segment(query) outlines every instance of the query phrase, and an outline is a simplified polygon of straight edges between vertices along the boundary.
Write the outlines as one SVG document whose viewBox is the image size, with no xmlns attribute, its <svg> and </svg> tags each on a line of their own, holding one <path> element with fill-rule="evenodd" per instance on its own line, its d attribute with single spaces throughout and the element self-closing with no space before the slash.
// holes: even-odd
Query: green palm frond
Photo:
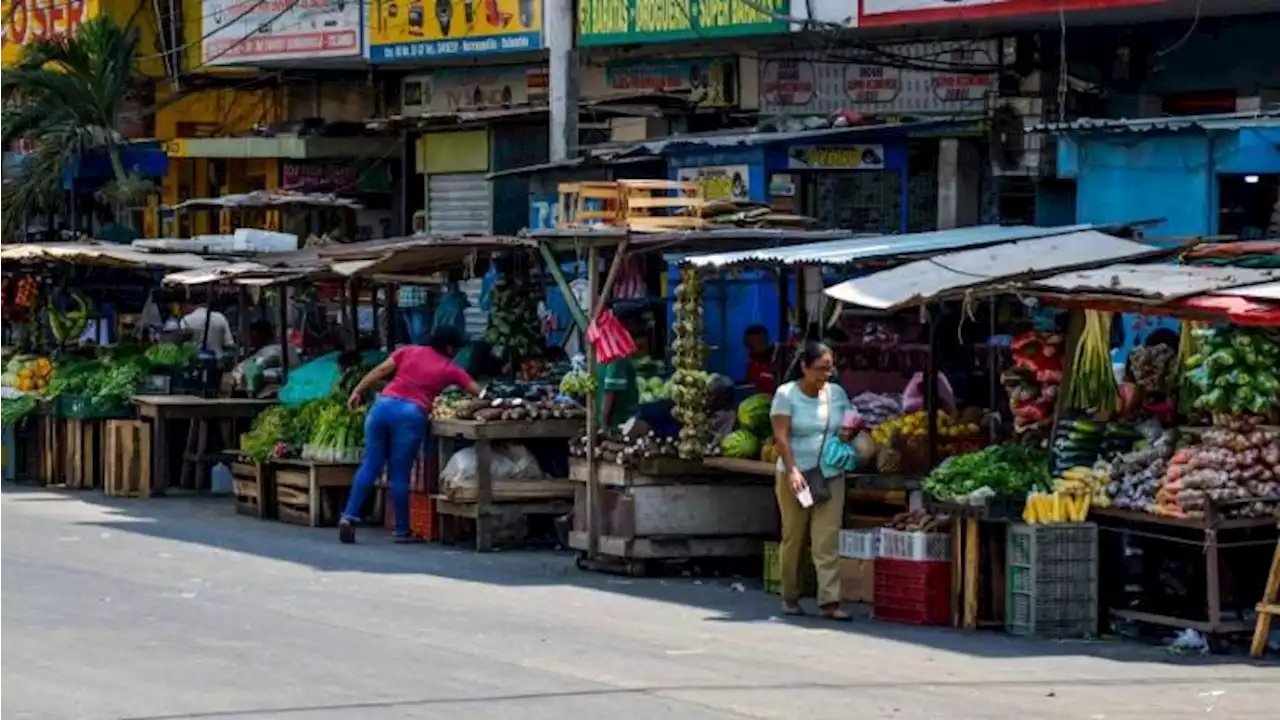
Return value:
<svg viewBox="0 0 1280 720">
<path fill-rule="evenodd" d="M 25 45 L 16 65 L 0 72 L 0 89 L 4 102 L 0 128 L 0 140 L 6 148 L 15 141 L 26 141 L 33 149 L 21 174 L 4 192 L 5 233 L 28 213 L 36 214 L 59 208 L 63 202 L 61 180 L 63 169 L 81 153 L 104 149 L 112 160 L 117 186 L 134 187 L 119 161 L 123 139 L 118 130 L 128 94 L 133 86 L 139 45 L 136 33 L 104 15 L 83 22 L 73 36 L 62 36 Z"/>
</svg>

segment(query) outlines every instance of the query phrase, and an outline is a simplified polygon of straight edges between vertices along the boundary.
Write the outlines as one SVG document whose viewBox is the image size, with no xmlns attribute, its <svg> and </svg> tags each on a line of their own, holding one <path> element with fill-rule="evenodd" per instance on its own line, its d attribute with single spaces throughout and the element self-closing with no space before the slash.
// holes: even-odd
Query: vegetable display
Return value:
<svg viewBox="0 0 1280 720">
<path fill-rule="evenodd" d="M 35 411 L 38 404 L 36 399 L 29 395 L 21 395 L 14 397 L 6 397 L 0 405 L 0 427 L 10 428 Z"/>
<path fill-rule="evenodd" d="M 660 457 L 675 457 L 677 452 L 677 440 L 673 437 L 660 437 L 641 422 L 637 421 L 628 433 L 616 428 L 599 431 L 595 451 L 596 459 L 624 466 L 636 467 L 644 460 Z M 583 435 L 569 443 L 569 454 L 574 457 L 587 457 L 587 435 Z"/>
<path fill-rule="evenodd" d="M 1060 473 L 1065 469 L 1080 466 L 1092 466 L 1100 459 L 1109 460 L 1116 455 L 1133 449 L 1135 443 L 1143 437 L 1132 424 L 1119 422 L 1105 423 L 1082 419 L 1061 422 L 1052 446 L 1055 471 Z"/>
<path fill-rule="evenodd" d="M 1205 329 L 1198 332 L 1198 352 L 1187 359 L 1185 370 L 1196 397 L 1191 406 L 1197 411 L 1216 414 L 1265 414 L 1280 405 L 1280 380 L 1275 373 L 1280 361 L 1280 344 L 1273 331 L 1254 328 L 1231 327 Z"/>
<path fill-rule="evenodd" d="M 583 398 L 595 391 L 597 385 L 595 376 L 582 370 L 572 370 L 563 376 L 559 385 L 560 392 L 576 397 Z"/>
<path fill-rule="evenodd" d="M 720 443 L 721 453 L 726 457 L 746 459 L 756 459 L 760 453 L 760 442 L 756 435 L 749 430 L 741 429 L 729 433 Z"/>
<path fill-rule="evenodd" d="M 1110 351 L 1111 314 L 1086 309 L 1084 329 L 1075 350 L 1071 375 L 1068 381 L 1065 398 L 1067 409 L 1098 412 L 1113 412 L 1118 408 L 1119 390 L 1112 365 Z"/>
<path fill-rule="evenodd" d="M 256 416 L 249 431 L 242 436 L 240 452 L 255 463 L 261 463 L 269 459 L 282 456 L 285 450 L 285 444 L 280 441 L 292 434 L 293 412 L 284 405 L 274 405 L 265 409 Z"/>
<path fill-rule="evenodd" d="M 858 412 L 865 428 L 872 429 L 889 420 L 902 414 L 901 394 L 895 394 L 864 392 L 851 399 L 851 403 Z"/>
<path fill-rule="evenodd" d="M 1173 383 L 1177 378 L 1178 362 L 1177 351 L 1166 345 L 1161 344 L 1148 347 L 1139 347 L 1132 350 L 1129 357 L 1129 371 L 1134 383 L 1146 393 L 1161 394 L 1169 392 Z"/>
<path fill-rule="evenodd" d="M 506 278 L 499 278 L 492 289 L 490 297 L 491 305 L 488 326 L 485 333 L 485 339 L 494 349 L 498 357 L 512 361 L 538 354 L 545 345 L 537 312 L 536 292 Z"/>
<path fill-rule="evenodd" d="M 1201 433 L 1198 441 L 1174 454 L 1163 477 L 1163 483 L 1156 494 L 1154 513 L 1173 517 L 1202 518 L 1212 501 L 1225 516 L 1262 517 L 1275 513 L 1280 497 L 1280 437 L 1275 433 L 1261 429 L 1247 419 L 1238 419 L 1223 427 L 1210 428 Z"/>
<path fill-rule="evenodd" d="M 751 396 L 741 402 L 737 409 L 737 422 L 739 428 L 748 432 L 761 439 L 772 436 L 772 429 L 770 413 L 772 402 L 772 395 L 762 393 Z"/>
<path fill-rule="evenodd" d="M 1130 452 L 1119 455 L 1109 463 L 1100 463 L 1096 466 L 1100 481 L 1107 483 L 1107 493 L 1115 507 L 1150 512 L 1154 509 L 1155 498 L 1168 462 L 1175 450 L 1176 432 L 1166 430 L 1154 440 Z"/>
<path fill-rule="evenodd" d="M 681 426 L 679 433 L 678 454 L 681 459 L 696 460 L 702 457 L 709 435 L 709 418 L 706 405 L 707 390 L 711 375 L 703 370 L 706 350 L 703 341 L 703 329 L 702 302 L 700 280 L 695 269 L 685 269 L 682 273 L 682 281 L 675 290 L 675 316 L 673 346 L 675 371 L 672 379 L 671 398 L 674 402 L 673 417 Z"/>
<path fill-rule="evenodd" d="M 340 400 L 331 398 L 314 402 L 320 405 L 308 441 L 303 447 L 301 456 L 306 459 L 330 462 L 358 462 L 361 458 L 363 451 L 364 426 L 365 414 L 364 410 L 352 411 Z"/>
<path fill-rule="evenodd" d="M 950 458 L 928 475 L 923 488 L 934 497 L 945 500 L 962 499 L 983 489 L 994 495 L 1018 495 L 1033 489 L 1048 489 L 1051 485 L 1048 453 L 1031 447 L 1018 445 L 996 445 L 979 451 Z"/>
<path fill-rule="evenodd" d="M 193 364 L 197 356 L 197 346 L 193 343 L 179 345 L 171 342 L 163 342 L 152 345 L 143 353 L 147 361 L 155 368 L 182 368 Z"/>
<path fill-rule="evenodd" d="M 1011 346 L 1013 365 L 1001 375 L 1001 383 L 1008 395 L 1016 434 L 1034 433 L 1047 427 L 1051 422 L 1062 379 L 1062 335 L 1054 333 L 1027 332 L 1013 339 Z"/>
</svg>

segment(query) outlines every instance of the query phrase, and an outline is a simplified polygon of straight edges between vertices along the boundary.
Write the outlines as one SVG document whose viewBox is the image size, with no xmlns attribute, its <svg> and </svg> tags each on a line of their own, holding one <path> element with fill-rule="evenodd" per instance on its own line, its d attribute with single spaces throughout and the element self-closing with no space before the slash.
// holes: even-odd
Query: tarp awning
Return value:
<svg viewBox="0 0 1280 720">
<path fill-rule="evenodd" d="M 220 264 L 195 255 L 183 253 L 152 253 L 136 250 L 126 246 L 98 243 L 66 242 L 62 243 L 19 243 L 7 244 L 0 248 L 0 261 L 27 264 L 54 263 L 58 262 L 95 267 L 134 269 L 154 268 L 158 269 L 191 270 L 206 268 Z"/>
<path fill-rule="evenodd" d="M 238 262 L 211 267 L 167 274 L 163 279 L 163 284 L 178 285 L 201 285 L 222 282 L 232 282 L 243 285 L 262 286 L 289 282 L 326 275 L 330 273 L 329 268 L 320 266 L 310 267 L 272 267 L 254 262 Z"/>
<path fill-rule="evenodd" d="M 1243 286 L 1256 285 L 1280 277 L 1280 271 L 1225 267 L 1160 264 L 1134 264 L 1121 263 L 1064 273 L 1039 279 L 1032 283 L 1034 289 L 1048 294 L 1087 295 L 1127 299 L 1136 303 L 1161 304 L 1174 300 L 1213 293 Z"/>
<path fill-rule="evenodd" d="M 232 194 L 210 198 L 193 198 L 172 206 L 172 210 L 216 208 L 231 209 L 242 209 L 296 207 L 341 208 L 357 210 L 363 207 L 360 203 L 350 199 L 327 193 L 302 193 L 255 191 L 250 193 Z"/>
<path fill-rule="evenodd" d="M 936 299 L 947 299 L 977 292 L 989 293 L 1018 287 L 1039 277 L 1069 269 L 1162 254 L 1168 251 L 1091 230 L 1083 230 L 1069 233 L 1020 239 L 979 248 L 944 253 L 835 285 L 825 291 L 827 295 L 843 302 L 876 309 L 889 310 Z"/>
<path fill-rule="evenodd" d="M 479 238 L 423 238 L 385 247 L 370 257 L 375 248 L 356 249 L 346 248 L 347 252 L 336 251 L 331 254 L 322 251 L 322 257 L 328 261 L 332 270 L 339 275 L 350 277 L 413 276 L 421 277 L 480 261 L 494 253 L 536 249 L 537 244 L 529 239 L 491 236 Z"/>
<path fill-rule="evenodd" d="M 1280 302 L 1280 282 L 1272 282 L 1259 285 L 1255 285 L 1233 288 L 1221 291 L 1219 294 L 1253 298 Z"/>
<path fill-rule="evenodd" d="M 858 236 L 832 241 L 692 256 L 684 259 L 689 265 L 705 268 L 722 268 L 745 265 L 814 265 L 837 266 L 879 259 L 927 254 L 985 246 L 1025 239 L 1061 235 L 1091 229 L 1092 225 L 1077 225 L 1050 227 L 987 225 L 911 234 Z"/>
</svg>

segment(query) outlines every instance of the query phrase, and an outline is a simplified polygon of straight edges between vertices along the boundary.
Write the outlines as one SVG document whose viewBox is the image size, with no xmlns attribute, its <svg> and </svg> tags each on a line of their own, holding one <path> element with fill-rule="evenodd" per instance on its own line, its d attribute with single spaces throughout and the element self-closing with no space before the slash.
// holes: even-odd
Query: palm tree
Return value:
<svg viewBox="0 0 1280 720">
<path fill-rule="evenodd" d="M 8 236 L 27 216 L 60 211 L 65 198 L 61 183 L 63 167 L 85 153 L 106 152 L 115 178 L 101 194 L 110 201 L 125 202 L 147 192 L 147 181 L 127 173 L 121 157 L 125 141 L 118 130 L 126 98 L 132 89 L 139 45 L 136 33 L 104 15 L 85 21 L 73 36 L 63 36 L 26 45 L 16 66 L 0 71 L 3 98 L 2 129 L 3 147 L 8 148 L 16 141 L 23 141 L 32 148 L 20 176 L 3 195 L 3 235 Z"/>
</svg>

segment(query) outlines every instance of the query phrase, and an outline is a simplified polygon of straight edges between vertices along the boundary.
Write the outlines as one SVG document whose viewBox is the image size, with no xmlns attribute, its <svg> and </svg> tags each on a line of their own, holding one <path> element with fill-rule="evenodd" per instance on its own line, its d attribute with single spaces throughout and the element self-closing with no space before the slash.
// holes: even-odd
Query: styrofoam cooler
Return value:
<svg viewBox="0 0 1280 720">
<path fill-rule="evenodd" d="M 883 527 L 879 531 L 879 544 L 876 551 L 878 557 L 907 560 L 951 562 L 951 536 L 944 533 L 931 533 L 899 531 Z"/>
<path fill-rule="evenodd" d="M 841 530 L 839 534 L 839 556 L 848 559 L 872 559 L 876 557 L 879 543 L 879 533 L 874 529 L 866 530 Z"/>
</svg>

